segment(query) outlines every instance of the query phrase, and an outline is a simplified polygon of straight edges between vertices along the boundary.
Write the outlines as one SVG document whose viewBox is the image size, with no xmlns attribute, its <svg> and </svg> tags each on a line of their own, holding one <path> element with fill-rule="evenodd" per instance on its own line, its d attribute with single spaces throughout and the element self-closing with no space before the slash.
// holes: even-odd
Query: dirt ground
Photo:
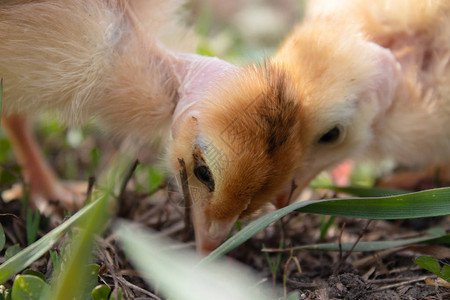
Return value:
<svg viewBox="0 0 450 300">
<path fill-rule="evenodd" d="M 437 277 L 414 264 L 413 260 L 420 255 L 431 255 L 448 263 L 450 259 L 450 249 L 440 245 L 417 245 L 370 253 L 350 253 L 307 251 L 282 253 L 279 266 L 272 275 L 268 259 L 272 262 L 276 261 L 277 253 L 269 253 L 268 258 L 261 248 L 277 248 L 282 241 L 284 248 L 318 242 L 321 216 L 315 215 L 294 213 L 273 224 L 227 255 L 254 269 L 261 279 L 273 287 L 274 299 L 281 298 L 284 292 L 298 291 L 302 299 L 450 299 L 450 288 L 437 283 Z M 142 194 L 128 189 L 118 213 L 118 217 L 125 218 L 160 231 L 162 235 L 181 241 L 184 237 L 183 210 L 178 201 L 168 197 L 167 187 L 165 183 L 151 194 Z M 428 228 L 438 226 L 450 231 L 450 216 L 416 220 L 390 221 L 373 221 L 337 218 L 322 242 L 340 242 L 384 240 L 413 237 L 418 235 Z M 108 284 L 112 289 L 121 287 L 126 299 L 165 299 L 152 287 L 147 285 L 126 259 L 113 234 L 109 231 L 104 237 L 99 239 L 99 247 L 96 253 L 96 263 L 101 266 L 99 281 Z M 7 203 L 0 201 L 0 222 L 4 227 L 7 238 L 7 246 L 16 243 L 25 245 L 25 221 L 21 218 L 20 205 L 18 201 Z M 49 274 L 52 268 L 48 253 L 31 265 L 31 269 Z M 184 243 L 184 247 L 194 248 L 193 237 Z M 40 223 L 45 225 L 47 219 L 43 218 Z M 60 249 L 61 243 L 53 248 Z M 283 285 L 284 274 L 287 280 Z M 129 185 L 133 187 L 133 178 Z"/>
<path fill-rule="evenodd" d="M 273 287 L 274 299 L 282 299 L 284 292 L 298 291 L 301 299 L 418 299 L 435 300 L 450 299 L 450 288 L 437 280 L 436 276 L 414 264 L 412 260 L 421 255 L 431 255 L 448 264 L 450 260 L 450 249 L 442 245 L 417 245 L 376 252 L 360 253 L 305 251 L 283 253 L 278 267 L 273 275 L 269 266 L 277 259 L 277 253 L 263 253 L 262 248 L 278 248 L 281 242 L 286 248 L 319 242 L 321 215 L 293 213 L 263 230 L 248 241 L 227 255 L 253 269 L 260 279 Z M 172 193 L 171 181 L 166 179 L 154 190 L 141 192 L 138 188 L 139 176 L 135 175 L 131 179 L 117 214 L 117 218 L 124 218 L 160 232 L 163 236 L 182 242 L 184 248 L 194 248 L 193 236 L 184 242 L 184 210 L 180 193 Z M 425 219 L 390 221 L 374 220 L 369 223 L 365 220 L 337 218 L 321 242 L 344 242 L 389 240 L 414 237 L 423 234 L 426 229 L 438 226 L 450 231 L 450 216 Z M 113 233 L 109 229 L 104 236 L 98 240 L 99 246 L 95 255 L 97 264 L 101 266 L 98 282 L 107 284 L 114 290 L 122 289 L 126 299 L 164 299 L 156 288 L 148 285 L 125 257 Z M 75 177 L 86 178 L 90 175 L 99 176 L 113 155 L 118 145 L 107 136 L 94 131 L 79 148 L 62 150 L 61 139 L 47 139 L 46 152 L 58 174 L 64 177 L 64 172 L 67 168 L 68 157 L 76 164 L 79 172 Z M 19 243 L 22 248 L 26 246 L 26 221 L 19 201 L 5 202 L 0 198 L 0 222 L 4 228 L 6 236 L 6 247 Z M 48 253 L 31 265 L 30 269 L 39 271 L 48 276 L 53 268 L 50 258 Z M 16 164 L 13 160 L 1 166 L 14 174 L 13 179 L 2 183 L 3 190 L 15 182 L 20 182 Z M 339 196 L 329 191 L 317 191 L 307 190 L 304 194 L 305 199 L 316 199 Z M 40 236 L 51 230 L 54 217 L 41 217 Z M 100 150 L 101 159 L 92 173 L 91 149 L 95 146 Z M 155 162 L 152 151 L 145 151 L 141 158 L 149 165 Z M 60 252 L 63 241 L 52 248 Z M 5 286 L 10 287 L 13 282 L 9 281 Z M 283 275 L 287 278 L 283 284 Z"/>
</svg>

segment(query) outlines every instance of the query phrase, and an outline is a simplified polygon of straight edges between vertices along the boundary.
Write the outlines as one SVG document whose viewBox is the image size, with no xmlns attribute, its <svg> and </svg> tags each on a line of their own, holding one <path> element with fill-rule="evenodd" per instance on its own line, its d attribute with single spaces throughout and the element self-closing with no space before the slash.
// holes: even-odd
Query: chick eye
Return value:
<svg viewBox="0 0 450 300">
<path fill-rule="evenodd" d="M 194 174 L 197 178 L 199 180 L 207 186 L 210 192 L 214 191 L 215 185 L 215 183 L 210 170 L 205 164 L 201 163 L 197 163 L 194 168 Z"/>
<path fill-rule="evenodd" d="M 339 126 L 335 126 L 324 134 L 322 135 L 318 141 L 321 144 L 327 144 L 332 143 L 338 140 L 341 135 L 341 130 Z"/>
</svg>

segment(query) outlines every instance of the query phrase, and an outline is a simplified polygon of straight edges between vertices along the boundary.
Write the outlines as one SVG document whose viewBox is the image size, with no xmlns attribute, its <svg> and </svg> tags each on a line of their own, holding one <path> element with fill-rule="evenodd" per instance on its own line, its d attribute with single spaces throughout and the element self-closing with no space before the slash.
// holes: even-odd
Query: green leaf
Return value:
<svg viewBox="0 0 450 300">
<path fill-rule="evenodd" d="M 0 251 L 3 250 L 4 246 L 5 246 L 6 240 L 4 230 L 2 225 L 0 223 Z"/>
<path fill-rule="evenodd" d="M 414 264 L 415 263 L 424 269 L 425 269 L 437 275 L 441 274 L 440 273 L 440 267 L 439 263 L 436 258 L 435 258 L 428 256 L 420 256 L 414 260 Z"/>
<path fill-rule="evenodd" d="M 26 271 L 22 272 L 22 275 L 30 275 L 35 276 L 41 278 L 45 283 L 46 278 L 45 278 L 44 274 L 43 274 L 40 272 L 32 270 L 24 270 Z"/>
<path fill-rule="evenodd" d="M 433 273 L 438 276 L 447 281 L 450 281 L 450 266 L 448 265 L 444 265 L 441 270 L 440 264 L 436 258 L 428 256 L 420 256 L 414 260 L 414 264 L 415 263 L 424 269 L 425 269 Z"/>
<path fill-rule="evenodd" d="M 49 286 L 40 278 L 36 276 L 30 275 L 19 275 L 15 278 L 12 290 L 12 299 L 17 300 L 15 299 L 26 300 L 39 300 L 41 296 L 45 293 Z"/>
<path fill-rule="evenodd" d="M 108 300 L 108 298 L 111 292 L 111 288 L 103 284 L 99 285 L 97 285 L 92 291 L 92 300 Z"/>
<path fill-rule="evenodd" d="M 441 274 L 441 278 L 442 278 L 447 281 L 450 282 L 450 267 L 449 265 L 445 265 L 442 267 Z"/>
<path fill-rule="evenodd" d="M 277 220 L 294 211 L 345 217 L 373 219 L 404 219 L 428 217 L 441 216 L 450 214 L 450 188 L 436 189 L 388 197 L 353 198 L 343 199 L 332 199 L 312 201 L 306 201 L 295 203 L 266 215 L 252 222 L 225 242 L 219 247 L 202 260 L 201 264 L 212 261 L 225 254 L 245 242 L 258 232 Z"/>
<path fill-rule="evenodd" d="M 7 248 L 5 252 L 5 257 L 4 255 L 6 262 L 4 263 L 6 263 L 14 256 L 18 253 L 20 252 L 20 248 L 19 244 L 15 244 Z M 3 263 L 0 267 L 0 269 L 1 270 L 1 268 L 4 264 Z M 1 275 L 1 271 L 0 270 L 0 273 L 0 277 Z"/>
</svg>

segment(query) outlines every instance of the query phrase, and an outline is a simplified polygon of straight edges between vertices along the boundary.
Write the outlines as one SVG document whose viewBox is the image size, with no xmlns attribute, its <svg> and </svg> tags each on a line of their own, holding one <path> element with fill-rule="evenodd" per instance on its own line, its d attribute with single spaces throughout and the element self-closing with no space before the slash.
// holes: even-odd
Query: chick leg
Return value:
<svg viewBox="0 0 450 300">
<path fill-rule="evenodd" d="M 28 186 L 30 195 L 30 204 L 35 207 L 44 212 L 49 212 L 49 206 L 51 201 L 59 201 L 63 208 L 72 209 L 82 196 L 76 187 L 70 190 L 61 184 L 48 164 L 44 159 L 37 143 L 28 129 L 28 123 L 26 118 L 20 115 L 2 116 L 2 124 L 8 135 L 21 168 L 25 183 Z M 9 198 L 21 195 L 13 191 L 22 191 L 16 187 L 9 191 Z"/>
</svg>

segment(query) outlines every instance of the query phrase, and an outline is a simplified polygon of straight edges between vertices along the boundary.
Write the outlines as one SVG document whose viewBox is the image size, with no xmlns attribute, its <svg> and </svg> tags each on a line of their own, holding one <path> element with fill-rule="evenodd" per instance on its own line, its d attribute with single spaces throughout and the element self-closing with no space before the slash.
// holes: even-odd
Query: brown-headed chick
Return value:
<svg viewBox="0 0 450 300">
<path fill-rule="evenodd" d="M 286 39 L 277 53 L 261 65 L 250 66 L 229 76 L 177 118 L 174 124 L 174 140 L 170 148 L 169 159 L 175 171 L 178 167 L 178 159 L 183 158 L 186 162 L 193 205 L 193 214 L 198 249 L 209 252 L 221 243 L 236 220 L 253 214 L 269 201 L 281 206 L 287 201 L 293 180 L 298 187 L 294 197 L 321 171 L 332 167 L 347 158 L 390 159 L 403 166 L 425 167 L 430 165 L 450 163 L 450 8 L 448 1 L 382 0 L 368 1 L 356 0 L 311 2 L 306 18 Z"/>
</svg>

